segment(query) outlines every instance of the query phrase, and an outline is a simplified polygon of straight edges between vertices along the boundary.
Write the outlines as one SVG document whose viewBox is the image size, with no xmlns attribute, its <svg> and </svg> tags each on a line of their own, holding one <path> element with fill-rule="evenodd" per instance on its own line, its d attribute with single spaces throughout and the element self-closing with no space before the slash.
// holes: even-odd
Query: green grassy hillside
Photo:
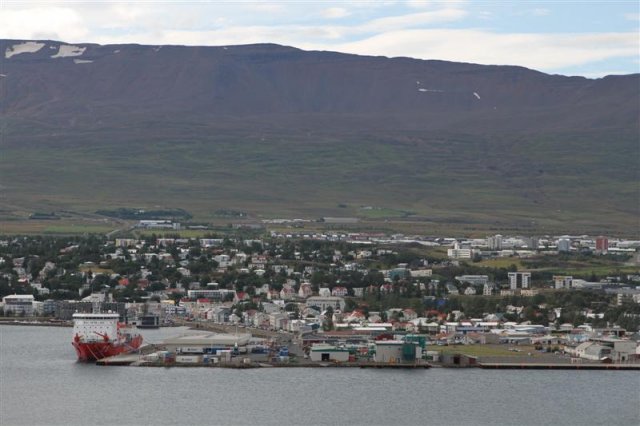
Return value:
<svg viewBox="0 0 640 426">
<path fill-rule="evenodd" d="M 90 213 L 102 208 L 133 207 L 185 208 L 199 220 L 212 220 L 220 207 L 241 210 L 261 217 L 300 216 L 310 218 L 332 215 L 419 222 L 450 222 L 455 224 L 544 230 L 626 232 L 637 223 L 638 212 L 637 154 L 637 147 L 631 134 L 622 143 L 618 134 L 615 146 L 627 148 L 605 153 L 609 137 L 605 132 L 503 137 L 485 135 L 451 134 L 432 136 L 422 133 L 334 135 L 330 133 L 224 131 L 211 127 L 158 123 L 112 130 L 77 127 L 48 137 L 46 128 L 33 127 L 30 138 L 4 147 L 0 162 L 0 175 L 4 177 L 2 204 L 3 212 L 72 210 Z M 15 141 L 25 130 L 8 125 L 6 136 Z"/>
</svg>

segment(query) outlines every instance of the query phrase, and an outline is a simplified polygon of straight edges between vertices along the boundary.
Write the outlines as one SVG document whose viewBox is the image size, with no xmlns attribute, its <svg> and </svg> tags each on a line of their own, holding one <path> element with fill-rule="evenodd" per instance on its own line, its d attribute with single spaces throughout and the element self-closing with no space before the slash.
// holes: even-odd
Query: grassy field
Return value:
<svg viewBox="0 0 640 426">
<path fill-rule="evenodd" d="M 640 266 L 601 265 L 602 266 L 585 266 L 581 267 L 577 266 L 573 268 L 548 268 L 542 269 L 558 275 L 573 275 L 580 276 L 593 274 L 599 277 L 628 274 L 637 274 L 640 270 Z"/>
<path fill-rule="evenodd" d="M 583 276 L 591 274 L 602 277 L 611 275 L 632 274 L 638 273 L 640 266 L 632 257 L 628 260 L 617 259 L 606 256 L 600 257 L 596 256 L 582 259 L 544 258 L 522 260 L 521 265 L 522 269 L 541 272 L 546 272 L 559 275 L 572 275 Z"/>
<path fill-rule="evenodd" d="M 172 238 L 177 236 L 180 238 L 201 238 L 207 235 L 216 234 L 216 230 L 174 230 L 170 231 L 158 230 L 137 230 L 132 233 L 136 238 L 140 238 L 148 236 L 155 235 L 161 238 Z"/>
<path fill-rule="evenodd" d="M 638 187 L 636 176 L 637 141 L 624 139 L 615 143 L 622 149 L 602 151 L 613 136 L 606 134 L 589 134 L 578 137 L 551 135 L 521 136 L 508 139 L 481 135 L 430 135 L 399 131 L 392 134 L 368 134 L 362 131 L 348 134 L 291 134 L 265 131 L 259 134 L 161 122 L 155 123 L 124 123 L 122 129 L 97 129 L 80 125 L 51 137 L 51 130 L 32 126 L 24 144 L 5 143 L 0 161 L 0 175 L 3 181 L 0 214 L 15 219 L 36 211 L 72 210 L 86 213 L 122 207 L 141 208 L 184 208 L 193 214 L 196 221 L 220 220 L 215 212 L 221 209 L 245 210 L 257 220 L 278 217 L 315 219 L 324 216 L 362 217 L 365 228 L 412 233 L 482 235 L 513 232 L 524 234 L 583 233 L 638 235 L 639 207 L 628 200 L 637 199 Z M 5 142 L 24 137 L 24 128 L 7 126 Z M 50 224 L 49 233 L 73 232 L 61 224 Z M 611 164 L 616 164 L 617 173 L 610 173 Z"/>
<path fill-rule="evenodd" d="M 367 206 L 359 209 L 358 214 L 359 217 L 375 219 L 381 219 L 408 217 L 414 213 L 406 211 L 380 207 Z"/>
<path fill-rule="evenodd" d="M 60 225 L 48 226 L 44 228 L 43 233 L 46 234 L 75 234 L 98 233 L 106 233 L 111 231 L 115 228 L 109 226 L 95 225 L 77 225 L 72 223 L 65 225 Z"/>
<path fill-rule="evenodd" d="M 54 221 L 18 220 L 4 221 L 0 220 L 0 234 L 10 235 L 14 234 L 39 235 L 72 235 L 95 234 L 105 234 L 114 230 L 118 229 L 116 224 L 105 224 L 104 222 L 92 223 L 88 223 L 81 219 L 78 218 L 66 220 Z"/>
<path fill-rule="evenodd" d="M 518 258 L 512 258 L 504 258 L 486 259 L 476 263 L 474 265 L 483 267 L 500 268 L 507 268 L 512 265 L 516 265 L 517 269 L 521 270 L 525 269 L 522 264 L 521 260 Z"/>
</svg>

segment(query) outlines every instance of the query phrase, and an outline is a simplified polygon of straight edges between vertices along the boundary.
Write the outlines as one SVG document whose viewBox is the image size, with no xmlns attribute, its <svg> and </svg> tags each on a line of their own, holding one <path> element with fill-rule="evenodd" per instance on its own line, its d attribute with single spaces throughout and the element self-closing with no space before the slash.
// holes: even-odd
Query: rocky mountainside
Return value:
<svg viewBox="0 0 640 426">
<path fill-rule="evenodd" d="M 0 162 L 5 195 L 20 206 L 29 206 L 45 193 L 52 207 L 89 197 L 91 207 L 152 203 L 157 198 L 164 200 L 170 194 L 185 203 L 184 191 L 210 195 L 214 201 L 235 204 L 259 211 L 287 211 L 305 206 L 304 211 L 352 202 L 354 206 L 379 200 L 376 204 L 443 216 L 461 208 L 459 191 L 472 191 L 463 198 L 471 199 L 480 181 L 485 189 L 469 209 L 489 216 L 498 204 L 516 208 L 505 216 L 545 214 L 543 210 L 561 204 L 565 213 L 579 191 L 579 216 L 592 221 L 591 205 L 605 195 L 625 217 L 639 210 L 628 202 L 637 187 L 640 74 L 594 79 L 550 75 L 517 66 L 491 66 L 430 60 L 360 56 L 330 52 L 312 52 L 271 44 L 211 47 L 69 44 L 53 41 L 1 40 L 0 107 L 3 130 L 2 146 L 7 154 Z M 107 189 L 98 199 L 75 185 L 65 185 L 64 172 L 54 190 L 48 186 L 58 178 L 47 179 L 26 192 L 16 176 L 33 180 L 50 170 L 44 165 L 36 171 L 15 173 L 16 165 L 9 160 L 22 154 L 38 164 L 44 157 L 70 149 L 64 159 L 81 164 L 100 159 L 107 188 L 132 170 L 113 164 L 124 145 L 130 151 L 127 161 L 153 159 L 167 190 L 124 197 Z M 277 172 L 294 161 L 300 187 L 289 197 L 281 194 Z M 251 188 L 251 180 L 261 177 L 264 190 L 227 193 L 224 187 Z M 349 172 L 334 168 L 346 155 L 361 166 Z M 312 185 L 334 186 L 336 173 L 342 174 L 340 188 L 324 193 Z M 357 189 L 365 182 L 376 182 L 380 190 L 375 193 Z M 214 156 L 224 162 L 202 166 L 203 156 Z M 185 183 L 182 168 L 200 169 Z M 426 200 L 437 201 L 438 207 L 422 207 Z M 442 191 L 443 181 L 457 191 Z M 231 143 L 238 152 L 224 148 Z"/>
<path fill-rule="evenodd" d="M 541 125 L 558 127 L 562 126 L 617 127 L 632 126 L 637 124 L 639 75 L 612 76 L 596 80 L 545 74 L 520 67 L 492 66 L 401 58 L 368 57 L 328 52 L 310 52 L 271 44 L 221 47 L 201 47 L 79 44 L 75 46 L 49 41 L 28 42 L 1 41 L 0 49 L 3 53 L 2 112 L 17 117 L 80 117 L 114 113 L 125 108 L 128 113 L 193 115 L 207 117 L 310 114 L 353 115 L 361 118 L 387 116 L 390 122 L 378 124 L 394 126 L 405 116 L 407 126 L 440 127 L 445 124 L 430 117 L 446 117 L 446 123 L 482 118 L 489 120 L 516 119 L 516 123 L 503 123 L 508 127 L 539 130 Z M 521 117 L 532 116 L 544 117 L 543 123 L 534 123 Z M 313 123 L 313 117 L 308 117 L 304 124 Z"/>
</svg>

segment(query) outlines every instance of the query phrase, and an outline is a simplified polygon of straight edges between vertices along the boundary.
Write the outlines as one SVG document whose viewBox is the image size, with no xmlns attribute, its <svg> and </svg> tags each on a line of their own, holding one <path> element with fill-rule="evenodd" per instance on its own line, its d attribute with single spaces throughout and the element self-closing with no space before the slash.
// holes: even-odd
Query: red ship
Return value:
<svg viewBox="0 0 640 426">
<path fill-rule="evenodd" d="M 73 313 L 74 327 L 72 344 L 76 351 L 78 357 L 78 361 L 85 362 L 95 361 L 110 356 L 135 351 L 141 346 L 143 339 L 141 335 L 137 333 L 135 327 L 119 322 L 119 313 Z"/>
</svg>

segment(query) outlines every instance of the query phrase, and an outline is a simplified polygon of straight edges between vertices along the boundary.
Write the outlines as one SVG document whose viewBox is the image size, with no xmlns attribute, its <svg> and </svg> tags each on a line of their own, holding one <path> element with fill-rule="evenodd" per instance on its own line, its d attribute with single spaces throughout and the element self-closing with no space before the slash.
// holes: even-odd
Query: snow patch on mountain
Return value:
<svg viewBox="0 0 640 426">
<path fill-rule="evenodd" d="M 85 51 L 87 47 L 82 47 L 71 45 L 60 45 L 57 53 L 51 56 L 51 58 L 73 57 L 77 56 L 81 56 Z"/>
<path fill-rule="evenodd" d="M 13 56 L 24 53 L 33 53 L 38 52 L 41 48 L 45 46 L 45 43 L 35 42 L 31 41 L 15 44 L 9 47 L 5 51 L 5 58 L 10 58 Z"/>
</svg>

